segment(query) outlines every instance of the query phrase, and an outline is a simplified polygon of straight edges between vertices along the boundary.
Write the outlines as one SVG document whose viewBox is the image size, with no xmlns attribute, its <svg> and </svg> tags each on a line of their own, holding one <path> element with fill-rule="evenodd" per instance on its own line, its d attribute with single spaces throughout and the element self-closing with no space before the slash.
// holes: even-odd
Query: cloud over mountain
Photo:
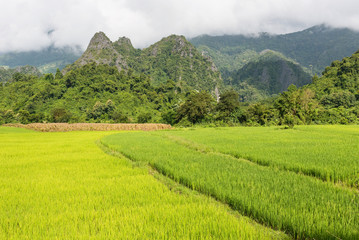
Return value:
<svg viewBox="0 0 359 240">
<path fill-rule="evenodd" d="M 359 7 L 359 2 L 354 0 L 335 1 L 331 0 L 319 0 L 315 1 L 307 0 L 290 1 L 286 0 L 153 0 L 58 0 L 36 0 L 32 1 L 20 0 L 2 2 L 0 10 L 0 52 L 19 50 L 35 50 L 53 44 L 57 46 L 78 44 L 85 48 L 89 40 L 94 33 L 100 30 L 106 32 L 111 39 L 123 35 L 131 38 L 135 47 L 142 48 L 172 33 L 184 35 L 190 37 L 206 33 L 215 35 L 224 34 L 248 34 L 260 32 L 283 33 L 299 30 L 314 25 L 324 23 L 336 27 L 348 27 L 359 30 L 359 16 L 356 11 Z"/>
</svg>

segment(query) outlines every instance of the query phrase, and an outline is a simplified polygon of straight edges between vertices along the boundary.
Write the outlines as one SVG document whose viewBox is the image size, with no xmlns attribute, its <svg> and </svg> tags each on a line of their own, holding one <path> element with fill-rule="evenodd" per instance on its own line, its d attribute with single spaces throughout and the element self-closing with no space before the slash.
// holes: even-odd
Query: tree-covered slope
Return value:
<svg viewBox="0 0 359 240">
<path fill-rule="evenodd" d="M 332 62 L 331 66 L 327 67 L 320 78 L 315 76 L 313 79 L 313 84 L 309 87 L 316 91 L 317 98 L 324 106 L 335 107 L 352 107 L 359 104 L 359 50 L 352 55 L 352 56 L 343 58 L 341 61 L 336 61 Z"/>
<path fill-rule="evenodd" d="M 221 84 L 220 80 L 221 80 L 220 74 L 216 67 L 210 58 L 204 56 L 191 44 L 183 36 L 171 35 L 171 36 L 164 38 L 150 47 L 143 50 L 140 58 L 142 65 L 139 70 L 142 68 L 151 75 L 155 84 L 163 82 L 168 78 L 173 80 L 180 86 L 185 89 L 189 89 L 192 88 L 199 91 L 200 90 L 214 91 L 217 86 Z"/>
<path fill-rule="evenodd" d="M 170 80 L 174 81 L 179 91 L 199 90 L 205 90 L 215 93 L 217 87 L 221 85 L 221 77 L 219 72 L 209 57 L 204 56 L 190 43 L 183 36 L 171 35 L 143 50 L 134 49 L 129 39 L 123 37 L 115 42 L 111 42 L 104 33 L 100 32 L 95 34 L 83 55 L 73 64 L 69 66 L 63 71 L 64 73 L 92 62 L 99 64 L 105 64 L 117 67 L 118 70 L 131 71 L 146 74 L 151 80 L 151 82 L 155 87 L 165 83 Z"/>
<path fill-rule="evenodd" d="M 246 64 L 239 70 L 232 74 L 231 79 L 231 83 L 227 82 L 236 89 L 243 82 L 256 88 L 270 95 L 282 92 L 288 88 L 292 84 L 298 86 L 302 86 L 311 82 L 311 77 L 308 73 L 304 72 L 300 65 L 286 58 L 280 53 L 272 51 L 264 51 L 258 57 Z"/>
<path fill-rule="evenodd" d="M 54 122 L 98 122 L 102 121 L 117 122 L 159 122 L 161 118 L 161 113 L 165 112 L 179 102 L 183 94 L 176 94 L 174 82 L 170 81 L 157 87 L 152 85 L 149 77 L 143 74 L 136 74 L 129 70 L 126 74 L 123 70 L 119 73 L 116 67 L 102 64 L 91 63 L 70 71 L 63 76 L 59 70 L 55 76 L 48 74 L 41 77 L 19 74 L 8 82 L 0 86 L 0 122 L 41 122 L 45 121 Z"/>
</svg>

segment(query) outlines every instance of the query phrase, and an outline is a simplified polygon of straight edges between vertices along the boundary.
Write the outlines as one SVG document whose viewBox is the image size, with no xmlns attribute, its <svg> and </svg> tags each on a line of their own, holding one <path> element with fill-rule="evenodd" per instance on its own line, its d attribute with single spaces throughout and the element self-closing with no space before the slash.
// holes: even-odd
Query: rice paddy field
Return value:
<svg viewBox="0 0 359 240">
<path fill-rule="evenodd" d="M 211 198 L 185 188 L 155 172 L 145 164 L 133 164 L 127 159 L 106 154 L 96 143 L 99 139 L 117 132 L 89 132 L 85 131 L 63 132 L 37 132 L 25 129 L 0 127 L 0 239 L 288 239 L 287 235 L 259 224 L 247 217 L 244 217 L 227 206 Z"/>
<path fill-rule="evenodd" d="M 291 239 L 359 239 L 359 126 L 299 126 L 292 129 L 284 130 L 278 127 L 259 127 L 176 129 L 156 131 L 120 131 L 105 131 L 36 132 L 32 130 L 0 126 L 0 239 Z"/>
<path fill-rule="evenodd" d="M 121 153 L 134 161 L 149 163 L 154 168 L 166 176 L 188 187 L 228 204 L 240 213 L 250 217 L 261 223 L 286 232 L 296 239 L 359 239 L 359 197 L 358 193 L 359 141 L 359 126 L 299 126 L 292 130 L 283 130 L 277 127 L 263 128 L 244 128 L 192 129 L 171 131 L 127 133 L 108 136 L 100 141 L 108 148 Z"/>
<path fill-rule="evenodd" d="M 208 151 L 213 151 L 231 155 L 237 158 L 243 158 L 261 165 L 276 167 L 302 173 L 316 177 L 326 181 L 342 183 L 351 186 L 359 186 L 359 127 L 354 125 L 348 126 L 329 125 L 325 126 L 301 126 L 291 130 L 284 130 L 280 128 L 233 128 L 199 129 L 195 131 L 173 131 L 168 135 L 173 139 L 184 140 L 190 143 L 202 144 Z"/>
</svg>

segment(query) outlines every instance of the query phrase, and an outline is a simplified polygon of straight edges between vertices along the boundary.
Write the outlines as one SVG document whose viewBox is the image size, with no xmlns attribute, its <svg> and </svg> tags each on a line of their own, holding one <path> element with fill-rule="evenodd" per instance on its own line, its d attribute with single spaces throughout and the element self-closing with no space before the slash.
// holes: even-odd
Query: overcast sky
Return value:
<svg viewBox="0 0 359 240">
<path fill-rule="evenodd" d="M 203 34 L 217 35 L 228 34 L 245 34 L 262 32 L 277 33 L 286 33 L 301 30 L 311 26 L 323 23 L 336 27 L 348 27 L 359 31 L 359 0 L 236 0 L 0 0 L 0 52 L 19 50 L 35 50 L 48 46 L 53 42 L 56 46 L 73 45 L 77 44 L 85 48 L 96 31 L 103 31 L 113 42 L 123 35 L 129 37 L 135 47 L 140 48 L 146 47 L 162 38 L 171 34 L 179 34 L 191 37 Z"/>
</svg>

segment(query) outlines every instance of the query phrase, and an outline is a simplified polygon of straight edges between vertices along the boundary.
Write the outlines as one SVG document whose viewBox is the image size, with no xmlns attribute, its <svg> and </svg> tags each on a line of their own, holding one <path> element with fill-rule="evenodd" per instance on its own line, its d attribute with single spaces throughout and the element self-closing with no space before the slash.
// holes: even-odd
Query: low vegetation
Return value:
<svg viewBox="0 0 359 240">
<path fill-rule="evenodd" d="M 191 188 L 214 197 L 219 200 L 227 203 L 238 211 L 273 227 L 290 233 L 294 238 L 333 239 L 357 239 L 359 235 L 359 216 L 358 212 L 359 202 L 358 190 L 336 185 L 330 182 L 326 182 L 313 177 L 296 173 L 274 165 L 260 166 L 248 160 L 235 157 L 212 150 L 207 142 L 218 145 L 218 149 L 224 149 L 227 142 L 243 139 L 241 135 L 241 129 L 230 131 L 232 129 L 210 129 L 207 136 L 205 131 L 188 131 L 183 135 L 190 135 L 197 139 L 204 139 L 200 145 L 197 141 L 189 142 L 176 138 L 176 134 L 181 135 L 181 131 L 169 131 L 149 133 L 124 133 L 105 137 L 102 141 L 104 145 L 113 150 L 120 152 L 132 160 L 148 163 L 163 174 Z M 312 165 L 322 162 L 320 153 L 328 150 L 333 145 L 328 145 L 323 141 L 316 153 L 311 159 L 305 158 L 306 163 L 312 161 Z M 261 132 L 255 128 L 247 130 L 246 137 L 252 129 L 251 134 L 259 140 L 266 137 L 268 130 Z M 303 135 L 297 141 L 301 142 L 317 138 L 317 132 L 304 131 Z M 261 143 L 253 146 L 252 151 L 263 151 L 263 155 L 273 155 L 272 148 L 260 149 Z M 288 142 L 301 132 L 300 128 L 273 139 L 292 135 Z M 289 154 L 283 151 L 279 162 L 284 162 Z M 334 132 L 327 128 L 322 128 L 323 134 L 330 135 Z M 206 140 L 211 133 L 219 138 L 213 143 L 213 136 Z M 346 158 L 346 152 L 342 152 L 340 160 Z M 300 160 L 292 157 L 288 164 Z M 283 143 L 277 142 L 278 148 L 284 148 Z M 357 159 L 353 160 L 352 166 L 357 166 Z M 344 168 L 349 174 L 353 173 L 349 168 Z M 326 168 L 322 163 L 318 168 Z M 293 151 L 291 155 L 296 155 L 297 151 Z M 358 136 L 350 135 L 357 140 Z M 328 169 L 333 166 L 329 162 Z M 348 153 L 349 158 L 355 157 Z M 349 143 L 349 147 L 356 147 Z M 343 128 L 345 133 L 350 133 Z M 304 148 L 298 152 L 304 152 Z"/>
<path fill-rule="evenodd" d="M 249 219 L 232 212 L 226 207 L 211 199 L 197 194 L 166 180 L 168 187 L 149 174 L 148 167 L 135 167 L 128 160 L 107 155 L 96 146 L 95 141 L 112 132 L 87 132 L 45 133 L 16 128 L 0 127 L 1 150 L 0 155 L 0 239 L 193 239 L 284 239 L 288 237 L 282 233 L 263 227 Z"/>
<path fill-rule="evenodd" d="M 291 130 L 285 130 L 277 128 L 265 128 L 261 127 L 241 128 L 220 128 L 215 130 L 208 128 L 191 131 L 172 131 L 165 134 L 175 140 L 200 145 L 210 151 L 218 152 L 239 158 L 243 158 L 262 165 L 276 167 L 316 177 L 325 181 L 344 184 L 348 186 L 359 187 L 359 151 L 357 151 L 359 144 L 359 127 L 355 125 L 347 126 L 329 125 L 327 126 L 301 126 Z"/>
</svg>

